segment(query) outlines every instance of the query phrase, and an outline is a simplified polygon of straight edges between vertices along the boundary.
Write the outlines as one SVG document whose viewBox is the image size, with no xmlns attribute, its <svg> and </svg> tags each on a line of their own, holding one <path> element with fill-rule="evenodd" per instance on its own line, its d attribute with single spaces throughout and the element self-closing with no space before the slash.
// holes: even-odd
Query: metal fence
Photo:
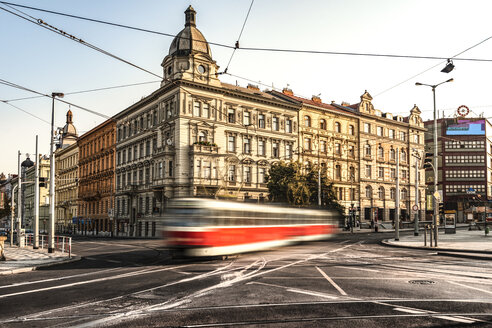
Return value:
<svg viewBox="0 0 492 328">
<path fill-rule="evenodd" d="M 55 240 L 54 247 L 55 251 L 59 251 L 63 253 L 67 253 L 69 257 L 71 257 L 72 237 L 69 237 L 56 235 L 54 236 Z M 39 247 L 42 249 L 48 247 L 48 235 L 40 234 L 39 237 Z M 25 235 L 25 246 L 33 246 L 34 241 L 34 237 L 32 233 L 30 233 Z"/>
</svg>

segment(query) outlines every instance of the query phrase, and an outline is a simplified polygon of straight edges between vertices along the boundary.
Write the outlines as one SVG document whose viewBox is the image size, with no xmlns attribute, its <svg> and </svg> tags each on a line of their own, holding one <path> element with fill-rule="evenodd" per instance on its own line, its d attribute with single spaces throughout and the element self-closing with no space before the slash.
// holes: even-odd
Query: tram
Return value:
<svg viewBox="0 0 492 328">
<path fill-rule="evenodd" d="M 268 205 L 264 205 L 195 198 L 172 199 L 168 204 L 162 230 L 162 234 L 166 244 L 174 255 L 191 257 L 220 256 L 261 250 L 306 241 L 322 240 L 330 237 L 338 231 L 340 217 L 337 211 L 293 208 Z"/>
</svg>

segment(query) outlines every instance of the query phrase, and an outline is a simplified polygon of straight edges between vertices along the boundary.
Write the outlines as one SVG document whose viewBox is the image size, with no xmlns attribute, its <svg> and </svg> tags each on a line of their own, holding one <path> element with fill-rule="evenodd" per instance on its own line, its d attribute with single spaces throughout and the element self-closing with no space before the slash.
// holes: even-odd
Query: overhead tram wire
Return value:
<svg viewBox="0 0 492 328">
<path fill-rule="evenodd" d="M 0 102 L 5 103 L 5 104 L 10 106 L 31 116 L 48 124 L 52 124 L 51 123 L 47 121 L 42 118 L 35 115 L 19 107 L 9 103 L 9 102 L 4 100 L 0 100 Z"/>
<path fill-rule="evenodd" d="M 33 90 L 5 80 L 1 79 L 0 80 L 0 84 L 1 84 L 15 88 L 29 92 L 33 93 L 52 99 L 52 96 Z M 106 115 L 86 108 L 72 103 L 56 97 L 54 99 L 61 102 L 75 107 L 85 111 L 101 117 L 107 119 L 111 118 L 110 117 Z"/>
<path fill-rule="evenodd" d="M 243 48 L 241 47 L 236 49 L 248 51 L 281 52 L 292 53 L 314 54 L 337 55 L 355 56 L 376 57 L 401 58 L 408 59 L 446 60 L 451 57 L 426 56 L 389 54 L 367 53 L 343 52 L 312 50 L 291 49 L 271 48 L 247 47 Z M 176 35 L 168 33 L 161 32 L 115 23 L 74 15 L 48 10 L 2 1 L 0 1 L 0 4 L 15 6 L 49 13 L 99 23 L 134 30 L 171 37 L 176 37 Z M 470 58 L 456 58 L 459 54 L 451 58 L 457 61 L 492 62 L 492 59 Z M 232 49 L 236 48 L 234 46 L 214 42 L 198 40 L 194 40 L 192 41 L 206 43 L 217 46 Z M 191 38 L 179 37 L 186 40 L 190 40 Z M 25 19 L 27 19 L 19 15 L 16 15 Z M 481 43 L 487 41 L 487 39 L 481 42 Z M 1 7 L 0 9 L 7 10 Z M 466 50 L 471 49 L 477 45 Z"/>
<path fill-rule="evenodd" d="M 79 91 L 71 92 L 64 93 L 65 96 L 69 95 L 73 95 L 85 93 L 92 92 L 107 90 L 121 88 L 142 85 L 154 83 L 159 83 L 162 81 L 149 81 L 147 82 L 142 82 L 123 85 L 114 86 L 110 87 L 105 87 L 93 89 Z M 44 96 L 34 96 L 30 97 L 26 97 L 7 100 L 2 101 L 4 102 L 10 102 L 24 100 L 33 99 L 42 97 Z"/>
<path fill-rule="evenodd" d="M 229 67 L 234 55 L 236 51 L 239 47 L 241 37 L 244 30 L 244 28 L 248 19 L 254 0 L 252 0 L 249 8 L 245 19 L 242 26 L 241 30 L 232 53 L 228 63 L 224 71 L 224 73 L 227 73 Z"/>
<path fill-rule="evenodd" d="M 49 24 L 40 19 L 37 19 L 25 13 L 21 13 L 26 16 L 23 16 L 13 12 L 5 8 L 0 7 L 0 9 L 23 19 L 38 26 L 42 27 L 48 30 L 60 35 L 66 38 L 81 44 L 99 52 L 125 63 L 145 72 L 162 79 L 163 77 L 152 72 L 133 63 L 100 48 L 72 35 Z"/>
</svg>

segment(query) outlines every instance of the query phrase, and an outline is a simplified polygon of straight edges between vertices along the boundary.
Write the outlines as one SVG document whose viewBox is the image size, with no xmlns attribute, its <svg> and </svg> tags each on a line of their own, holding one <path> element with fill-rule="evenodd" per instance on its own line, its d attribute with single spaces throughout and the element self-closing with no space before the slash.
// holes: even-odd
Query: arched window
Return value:
<svg viewBox="0 0 492 328">
<path fill-rule="evenodd" d="M 326 121 L 323 119 L 321 119 L 320 122 L 320 129 L 325 130 L 326 130 Z"/>
<path fill-rule="evenodd" d="M 349 169 L 349 177 L 350 181 L 353 181 L 351 182 L 355 181 L 355 169 L 352 165 Z"/>
<path fill-rule="evenodd" d="M 396 195 L 396 190 L 395 188 L 391 188 L 390 191 L 390 199 L 394 200 Z"/>
<path fill-rule="evenodd" d="M 340 180 L 341 180 L 341 167 L 340 165 L 336 165 L 335 168 L 335 179 Z"/>
<path fill-rule="evenodd" d="M 378 195 L 379 199 L 384 199 L 385 195 L 385 191 L 384 187 L 379 187 L 378 191 Z"/>
<path fill-rule="evenodd" d="M 406 152 L 405 150 L 402 150 L 401 155 L 401 162 L 405 162 L 407 161 L 407 157 Z"/>
<path fill-rule="evenodd" d="M 206 142 L 207 140 L 207 135 L 204 131 L 200 131 L 199 134 L 199 139 L 198 141 L 202 142 Z"/>
<path fill-rule="evenodd" d="M 365 188 L 365 192 L 366 198 L 372 198 L 372 187 L 370 186 L 366 186 Z"/>
<path fill-rule="evenodd" d="M 378 151 L 378 159 L 384 159 L 384 148 L 380 145 L 379 144 Z"/>
<path fill-rule="evenodd" d="M 403 188 L 401 192 L 401 200 L 406 200 L 408 196 L 408 192 L 406 188 Z"/>
<path fill-rule="evenodd" d="M 371 156 L 371 146 L 368 144 L 366 144 L 365 147 L 365 156 Z"/>
<path fill-rule="evenodd" d="M 390 154 L 390 160 L 396 160 L 396 156 L 395 151 L 392 147 L 389 152 Z"/>
<path fill-rule="evenodd" d="M 355 129 L 353 125 L 349 125 L 349 129 L 347 130 L 349 130 L 349 134 L 352 135 L 354 135 L 355 131 Z"/>
<path fill-rule="evenodd" d="M 306 115 L 305 117 L 304 115 L 304 125 L 307 127 L 311 127 L 311 119 L 310 117 Z"/>
<path fill-rule="evenodd" d="M 341 133 L 341 124 L 339 122 L 335 122 L 335 132 L 340 133 Z"/>
</svg>

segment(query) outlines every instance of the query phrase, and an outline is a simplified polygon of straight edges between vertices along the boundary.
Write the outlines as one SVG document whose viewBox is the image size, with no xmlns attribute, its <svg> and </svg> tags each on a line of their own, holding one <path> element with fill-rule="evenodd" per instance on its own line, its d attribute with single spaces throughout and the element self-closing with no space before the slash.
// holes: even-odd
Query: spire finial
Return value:
<svg viewBox="0 0 492 328">
<path fill-rule="evenodd" d="M 70 109 L 69 109 L 66 115 L 67 117 L 66 123 L 68 124 L 72 124 L 73 122 L 73 115 Z"/>
<path fill-rule="evenodd" d="M 191 26 L 196 27 L 196 12 L 191 5 L 190 5 L 185 12 L 185 26 Z"/>
</svg>

